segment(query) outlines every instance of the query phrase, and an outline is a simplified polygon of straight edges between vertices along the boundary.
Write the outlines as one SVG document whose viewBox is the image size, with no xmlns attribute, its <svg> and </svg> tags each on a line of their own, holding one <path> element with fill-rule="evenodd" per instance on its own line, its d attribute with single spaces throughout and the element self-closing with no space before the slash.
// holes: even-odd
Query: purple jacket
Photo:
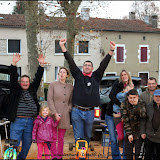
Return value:
<svg viewBox="0 0 160 160">
<path fill-rule="evenodd" d="M 48 117 L 45 121 L 38 115 L 35 121 L 34 120 L 34 125 L 32 133 L 32 139 L 37 141 L 37 143 L 42 142 L 53 142 L 54 138 L 55 140 L 56 138 L 54 135 L 54 131 L 58 125 L 59 122 L 57 121 L 54 122 L 53 117 L 52 119 L 49 115 Z"/>
</svg>

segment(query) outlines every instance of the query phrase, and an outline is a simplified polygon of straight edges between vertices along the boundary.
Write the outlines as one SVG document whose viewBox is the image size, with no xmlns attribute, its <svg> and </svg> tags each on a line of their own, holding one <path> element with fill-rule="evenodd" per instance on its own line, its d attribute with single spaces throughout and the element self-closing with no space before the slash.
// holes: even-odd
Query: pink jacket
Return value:
<svg viewBox="0 0 160 160">
<path fill-rule="evenodd" d="M 53 117 L 52 119 L 49 115 L 48 117 L 45 121 L 38 115 L 35 121 L 34 120 L 34 125 L 32 133 L 32 139 L 37 141 L 37 143 L 42 142 L 53 142 L 54 138 L 55 140 L 56 138 L 53 132 L 54 132 L 54 131 L 58 125 L 59 122 L 57 121 L 54 122 Z"/>
</svg>

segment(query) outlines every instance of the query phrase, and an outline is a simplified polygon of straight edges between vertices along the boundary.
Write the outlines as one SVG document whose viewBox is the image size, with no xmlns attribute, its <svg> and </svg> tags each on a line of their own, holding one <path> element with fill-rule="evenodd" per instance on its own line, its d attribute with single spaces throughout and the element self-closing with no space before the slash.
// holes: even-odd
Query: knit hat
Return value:
<svg viewBox="0 0 160 160">
<path fill-rule="evenodd" d="M 160 89 L 156 89 L 158 90 L 155 90 L 153 95 L 156 96 L 160 96 Z"/>
</svg>

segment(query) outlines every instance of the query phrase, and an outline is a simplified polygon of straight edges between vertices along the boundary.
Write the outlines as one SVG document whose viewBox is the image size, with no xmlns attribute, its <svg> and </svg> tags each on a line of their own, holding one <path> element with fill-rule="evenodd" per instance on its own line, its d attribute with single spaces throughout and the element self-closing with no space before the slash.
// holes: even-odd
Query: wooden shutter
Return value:
<svg viewBox="0 0 160 160">
<path fill-rule="evenodd" d="M 117 62 L 123 62 L 124 60 L 124 48 L 122 47 L 117 47 Z"/>
<path fill-rule="evenodd" d="M 147 47 L 141 47 L 141 62 L 147 62 Z"/>
</svg>

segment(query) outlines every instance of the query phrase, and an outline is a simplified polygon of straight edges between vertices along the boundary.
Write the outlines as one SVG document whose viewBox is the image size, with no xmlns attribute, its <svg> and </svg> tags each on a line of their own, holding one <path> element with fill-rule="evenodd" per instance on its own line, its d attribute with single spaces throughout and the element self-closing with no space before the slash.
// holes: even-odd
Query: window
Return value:
<svg viewBox="0 0 160 160">
<path fill-rule="evenodd" d="M 150 54 L 149 46 L 147 45 L 140 45 L 139 48 L 138 53 L 139 53 L 138 57 L 139 61 L 139 63 L 148 63 L 150 58 L 149 52 Z"/>
<path fill-rule="evenodd" d="M 79 41 L 78 45 L 77 49 L 78 48 L 77 54 L 78 52 L 78 54 L 87 53 L 88 55 L 89 51 L 89 41 Z"/>
<path fill-rule="evenodd" d="M 0 73 L 0 80 L 2 80 L 9 81 L 10 79 L 10 75 L 4 73 Z"/>
<path fill-rule="evenodd" d="M 126 55 L 125 54 L 126 52 L 125 45 L 121 44 L 117 44 L 116 46 L 115 53 L 114 59 L 115 57 L 115 63 L 125 63 Z"/>
<path fill-rule="evenodd" d="M 13 40 L 9 39 L 8 42 L 8 53 L 20 53 L 20 40 Z"/>
<path fill-rule="evenodd" d="M 57 54 L 62 53 L 62 51 L 59 44 L 59 40 L 55 40 L 55 54 Z"/>
<path fill-rule="evenodd" d="M 143 72 L 145 73 L 141 72 L 139 72 L 139 77 L 141 77 L 141 86 L 147 86 L 147 82 L 149 75 L 148 71 L 147 73 Z"/>
</svg>

